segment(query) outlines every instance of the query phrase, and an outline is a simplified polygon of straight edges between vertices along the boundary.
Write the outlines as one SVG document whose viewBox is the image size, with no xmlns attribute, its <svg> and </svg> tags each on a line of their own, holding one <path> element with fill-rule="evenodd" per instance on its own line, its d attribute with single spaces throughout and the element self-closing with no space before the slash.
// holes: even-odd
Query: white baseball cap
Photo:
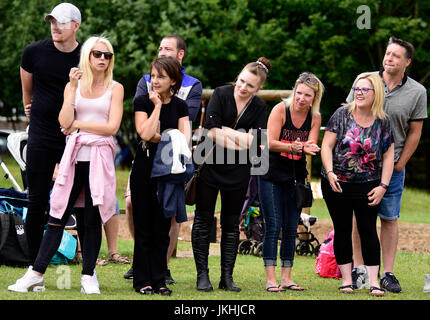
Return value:
<svg viewBox="0 0 430 320">
<path fill-rule="evenodd" d="M 53 9 L 51 13 L 45 16 L 44 20 L 48 22 L 51 18 L 55 18 L 59 23 L 66 23 L 71 21 L 75 21 L 79 23 L 81 23 L 81 14 L 78 8 L 72 4 L 64 2 L 65 3 L 61 3 L 55 7 Z"/>
</svg>

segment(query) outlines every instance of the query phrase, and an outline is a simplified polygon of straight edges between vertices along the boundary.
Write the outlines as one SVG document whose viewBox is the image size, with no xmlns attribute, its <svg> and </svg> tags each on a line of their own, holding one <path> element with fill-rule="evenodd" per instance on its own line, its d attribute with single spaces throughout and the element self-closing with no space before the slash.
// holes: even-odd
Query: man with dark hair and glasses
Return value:
<svg viewBox="0 0 430 320">
<path fill-rule="evenodd" d="M 406 73 L 406 68 L 410 65 L 414 55 L 414 47 L 411 43 L 394 37 L 390 37 L 382 63 L 383 67 L 379 74 L 383 81 L 385 93 L 384 110 L 389 116 L 394 136 L 395 146 L 395 165 L 388 189 L 381 202 L 379 216 L 381 220 L 381 227 L 380 240 L 382 249 L 383 267 L 383 273 L 380 281 L 381 287 L 391 292 L 400 293 L 402 289 L 397 279 L 393 273 L 399 235 L 398 226 L 398 219 L 400 215 L 400 208 L 405 176 L 405 166 L 415 151 L 419 143 L 423 125 L 423 120 L 427 118 L 427 97 L 426 90 L 421 84 L 409 77 Z M 354 263 L 353 278 L 356 288 L 360 289 L 368 285 L 368 279 L 361 252 L 360 239 L 355 227 L 353 233 Z M 349 94 L 347 102 L 353 101 L 354 87 Z"/>
<path fill-rule="evenodd" d="M 185 73 L 185 69 L 182 65 L 182 72 L 183 78 L 181 87 L 179 91 L 176 95 L 187 103 L 188 107 L 190 121 L 193 122 L 196 118 L 200 108 L 202 95 L 202 85 L 199 80 L 186 74 Z M 169 56 L 177 60 L 181 65 L 185 56 L 186 50 L 186 44 L 183 38 L 177 35 L 173 34 L 164 37 L 161 41 L 158 50 L 158 57 Z M 169 236 L 170 236 L 170 242 L 167 255 L 167 264 L 175 248 L 180 229 L 180 224 L 177 223 L 175 218 L 173 218 Z M 140 79 L 137 86 L 135 97 L 145 94 L 148 94 L 152 89 L 150 75 L 146 74 Z M 125 194 L 126 200 L 126 213 L 129 223 L 130 232 L 133 236 L 132 209 L 129 187 L 128 186 Z M 166 283 L 171 285 L 175 283 L 170 273 L 170 269 L 166 269 Z M 127 279 L 132 279 L 133 275 L 133 267 L 123 276 Z"/>
<path fill-rule="evenodd" d="M 58 119 L 59 113 L 63 104 L 63 93 L 69 78 L 70 69 L 77 66 L 79 62 L 81 45 L 76 39 L 76 35 L 81 23 L 81 15 L 79 9 L 70 3 L 61 3 L 53 9 L 51 13 L 45 16 L 45 21 L 50 22 L 51 38 L 34 42 L 25 47 L 22 56 L 20 71 L 24 109 L 29 122 L 26 167 L 29 203 L 26 224 L 30 258 L 30 265 L 33 264 L 39 250 L 43 234 L 45 222 L 45 212 L 47 208 L 53 175 L 56 164 L 60 162 L 65 146 L 65 136 L 60 130 L 60 125 Z"/>
</svg>

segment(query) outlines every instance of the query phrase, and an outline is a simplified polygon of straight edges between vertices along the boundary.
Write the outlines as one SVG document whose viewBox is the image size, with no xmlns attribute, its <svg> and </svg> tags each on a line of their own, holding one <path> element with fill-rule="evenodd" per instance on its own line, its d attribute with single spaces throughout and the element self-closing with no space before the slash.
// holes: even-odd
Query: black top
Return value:
<svg viewBox="0 0 430 320">
<path fill-rule="evenodd" d="M 21 66 L 27 72 L 32 73 L 33 77 L 33 99 L 31 109 L 29 132 L 29 143 L 60 150 L 64 149 L 65 143 L 65 137 L 61 132 L 58 117 L 63 104 L 64 90 L 66 85 L 69 81 L 69 72 L 72 67 L 77 67 L 79 63 L 81 44 L 72 52 L 64 52 L 60 51 L 55 47 L 52 39 L 46 39 L 32 43 L 25 48 L 22 55 Z"/>
<path fill-rule="evenodd" d="M 160 133 L 162 133 L 166 130 L 171 129 L 178 129 L 178 120 L 183 117 L 188 116 L 188 107 L 185 101 L 175 96 L 172 96 L 171 101 L 167 104 L 163 104 L 160 111 L 160 115 L 159 119 L 160 123 Z M 152 113 L 155 107 L 153 103 L 149 98 L 149 94 L 145 94 L 136 97 L 133 102 L 134 108 L 134 112 L 140 112 L 138 111 L 146 112 L 149 118 Z M 151 151 L 151 156 L 155 154 L 157 143 L 149 143 L 148 146 Z M 143 150 L 139 146 L 138 151 Z"/>
<path fill-rule="evenodd" d="M 282 153 L 269 151 L 269 169 L 266 175 L 261 178 L 276 183 L 286 182 L 290 180 L 294 179 L 294 171 L 295 169 L 296 179 L 303 180 L 305 179 L 308 173 L 306 167 L 306 157 L 304 154 L 292 153 Z M 280 134 L 279 141 L 286 143 L 291 143 L 295 141 L 299 138 L 303 142 L 307 141 L 310 133 L 312 120 L 312 114 L 310 110 L 304 122 L 300 128 L 296 128 L 293 123 L 291 117 L 290 108 L 286 106 L 286 120 L 281 130 Z"/>
<path fill-rule="evenodd" d="M 203 166 L 200 177 L 208 185 L 225 190 L 230 190 L 239 189 L 247 186 L 250 176 L 250 169 L 251 165 L 250 158 L 258 150 L 259 140 L 256 136 L 249 150 L 237 151 L 233 151 L 229 150 L 227 155 L 226 149 L 217 145 L 212 156 L 209 157 L 210 160 Z M 234 122 L 238 115 L 236 103 L 234 97 L 234 85 L 226 85 L 215 89 L 207 107 L 205 128 L 209 130 L 213 128 L 220 128 L 223 126 L 233 127 Z M 251 129 L 258 129 L 253 131 L 253 134 L 261 133 L 261 129 L 266 129 L 267 119 L 266 102 L 257 96 L 254 96 L 251 102 L 242 116 L 236 126 L 236 130 L 242 129 L 247 132 Z M 205 144 L 205 139 L 201 144 Z"/>
</svg>

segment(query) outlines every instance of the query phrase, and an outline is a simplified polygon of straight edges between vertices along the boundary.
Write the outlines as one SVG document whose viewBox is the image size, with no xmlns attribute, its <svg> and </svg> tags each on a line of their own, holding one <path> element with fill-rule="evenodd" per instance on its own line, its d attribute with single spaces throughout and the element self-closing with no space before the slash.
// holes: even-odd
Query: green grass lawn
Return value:
<svg viewBox="0 0 430 320">
<path fill-rule="evenodd" d="M 81 265 L 70 265 L 66 267 L 49 267 L 45 275 L 45 282 L 47 289 L 44 293 L 34 293 L 22 294 L 9 292 L 6 287 L 13 283 L 25 273 L 25 269 L 0 266 L 0 300 L 15 300 L 19 299 L 42 300 L 151 300 L 238 300 L 250 302 L 260 300 L 365 300 L 430 300 L 430 294 L 423 294 L 424 274 L 430 273 L 430 255 L 405 252 L 399 252 L 396 259 L 396 274 L 403 288 L 403 292 L 399 294 L 388 293 L 384 298 L 375 298 L 370 296 L 367 290 L 358 291 L 353 295 L 339 294 L 336 288 L 341 284 L 340 280 L 320 278 L 314 271 L 315 257 L 296 256 L 293 272 L 293 279 L 307 290 L 300 292 L 292 292 L 270 293 L 265 291 L 265 273 L 262 259 L 254 256 L 244 255 L 238 255 L 234 275 L 236 284 L 242 288 L 242 292 L 234 293 L 223 291 L 217 289 L 220 273 L 220 256 L 210 256 L 209 265 L 211 280 L 215 290 L 210 293 L 203 293 L 195 290 L 196 272 L 193 258 L 175 258 L 171 260 L 170 267 L 172 275 L 178 283 L 172 287 L 173 293 L 171 297 L 149 296 L 142 296 L 134 292 L 131 281 L 123 279 L 123 274 L 129 269 L 129 265 L 110 264 L 96 268 L 102 294 L 98 296 L 87 296 L 80 293 L 80 279 Z M 430 196 L 427 192 L 406 188 L 402 204 L 401 222 L 422 223 L 430 224 Z M 124 207 L 124 193 L 127 183 L 129 171 L 119 170 L 117 174 L 117 197 L 121 208 Z M 315 200 L 311 213 L 321 219 L 330 219 L 323 200 Z M 133 244 L 132 240 L 118 239 L 118 251 L 127 256 L 133 256 Z M 18 167 L 11 158 L 2 157 L 6 164 L 16 179 L 20 181 L 20 175 Z M 191 250 L 190 242 L 178 241 L 178 253 Z M 107 246 L 104 238 L 100 257 L 107 257 Z M 1 187 L 11 187 L 11 183 L 1 177 Z M 65 285 L 64 279 L 70 279 L 71 288 L 61 288 Z M 278 282 L 280 276 L 278 270 Z M 189 211 L 194 209 L 190 206 Z"/>
<path fill-rule="evenodd" d="M 293 279 L 307 290 L 300 292 L 289 291 L 278 293 L 270 293 L 265 291 L 265 274 L 262 259 L 254 256 L 246 255 L 238 255 L 234 275 L 235 282 L 243 289 L 240 293 L 233 293 L 217 289 L 220 273 L 220 256 L 210 256 L 209 261 L 210 277 L 215 290 L 210 293 L 200 292 L 195 289 L 196 275 L 195 267 L 193 258 L 175 258 L 171 260 L 170 267 L 173 277 L 178 283 L 169 287 L 174 291 L 171 297 L 162 297 L 158 295 L 148 296 L 142 296 L 134 292 L 131 280 L 124 279 L 123 274 L 128 270 L 129 265 L 110 264 L 96 267 L 97 275 L 100 283 L 101 295 L 95 295 L 87 296 L 80 293 L 80 279 L 81 265 L 60 266 L 48 268 L 45 277 L 46 292 L 40 293 L 32 293 L 24 294 L 9 292 L 6 288 L 25 273 L 24 268 L 0 267 L 0 298 L 7 300 L 21 299 L 40 300 L 134 300 L 144 299 L 155 300 L 235 300 L 251 301 L 260 300 L 352 300 L 430 300 L 430 295 L 423 293 L 424 274 L 430 272 L 430 256 L 423 254 L 416 254 L 405 252 L 399 252 L 396 263 L 396 273 L 404 291 L 400 294 L 387 293 L 383 298 L 370 297 L 368 290 L 361 290 L 352 295 L 338 293 L 337 287 L 341 284 L 341 280 L 320 278 L 314 271 L 315 257 L 296 256 L 293 272 Z M 133 251 L 133 243 L 129 240 L 119 239 L 118 248 L 121 253 L 131 256 Z M 180 241 L 178 247 L 179 252 L 191 249 L 191 243 Z M 70 273 L 70 288 L 64 288 L 65 280 Z M 102 247 L 101 255 L 107 255 L 107 248 L 104 240 Z M 278 270 L 278 281 L 280 276 Z"/>
</svg>

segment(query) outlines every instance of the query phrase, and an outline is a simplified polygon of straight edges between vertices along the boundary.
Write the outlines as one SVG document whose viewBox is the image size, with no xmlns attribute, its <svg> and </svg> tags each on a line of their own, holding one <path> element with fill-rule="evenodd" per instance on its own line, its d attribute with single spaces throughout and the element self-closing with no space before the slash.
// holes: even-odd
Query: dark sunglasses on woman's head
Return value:
<svg viewBox="0 0 430 320">
<path fill-rule="evenodd" d="M 303 73 L 299 75 L 299 80 L 304 83 L 307 83 L 313 86 L 318 84 L 318 81 L 313 74 L 307 73 Z"/>
<path fill-rule="evenodd" d="M 96 58 L 101 58 L 102 55 L 104 55 L 105 59 L 109 60 L 113 57 L 113 53 L 109 52 L 103 52 L 98 50 L 95 50 L 91 51 L 92 55 Z"/>
</svg>

